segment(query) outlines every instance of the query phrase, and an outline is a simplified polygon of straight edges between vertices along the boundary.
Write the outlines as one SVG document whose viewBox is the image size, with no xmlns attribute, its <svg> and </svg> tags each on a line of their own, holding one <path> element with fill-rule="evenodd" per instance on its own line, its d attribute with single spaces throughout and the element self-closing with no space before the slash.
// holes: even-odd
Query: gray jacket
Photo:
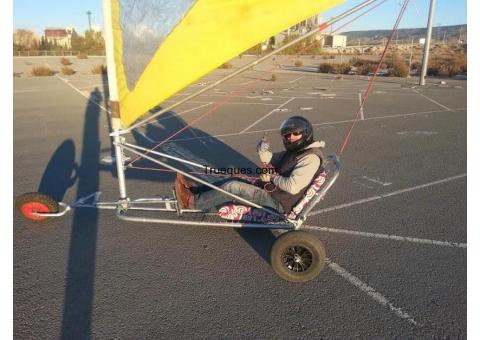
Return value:
<svg viewBox="0 0 480 340">
<path fill-rule="evenodd" d="M 310 184 L 314 176 L 320 165 L 320 158 L 314 154 L 308 154 L 300 158 L 294 169 L 288 177 L 278 176 L 273 176 L 272 181 L 278 188 L 291 194 L 296 194 Z M 271 162 L 271 164 L 277 168 L 285 152 L 274 153 Z M 311 148 L 323 148 L 325 143 L 321 142 L 315 141 L 302 150 L 305 150 Z"/>
</svg>

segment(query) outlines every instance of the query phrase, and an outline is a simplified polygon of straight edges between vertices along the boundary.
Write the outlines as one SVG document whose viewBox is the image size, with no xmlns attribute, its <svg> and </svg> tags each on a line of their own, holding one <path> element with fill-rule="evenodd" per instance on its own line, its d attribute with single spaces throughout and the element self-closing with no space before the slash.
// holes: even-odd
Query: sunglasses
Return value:
<svg viewBox="0 0 480 340">
<path fill-rule="evenodd" d="M 303 133 L 301 132 L 294 132 L 290 133 L 287 133 L 283 135 L 284 138 L 288 138 L 292 135 L 296 137 L 301 135 Z"/>
</svg>

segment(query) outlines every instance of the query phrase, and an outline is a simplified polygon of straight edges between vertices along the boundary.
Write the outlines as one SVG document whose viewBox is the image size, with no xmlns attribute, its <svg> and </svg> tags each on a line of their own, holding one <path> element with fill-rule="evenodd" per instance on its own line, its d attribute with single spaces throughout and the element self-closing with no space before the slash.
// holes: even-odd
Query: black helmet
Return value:
<svg viewBox="0 0 480 340">
<path fill-rule="evenodd" d="M 287 151 L 295 152 L 300 150 L 307 146 L 313 142 L 313 128 L 310 122 L 306 119 L 300 116 L 294 116 L 287 119 L 281 124 L 280 128 L 280 132 L 282 136 L 283 143 Z M 292 133 L 302 133 L 302 138 L 292 143 L 289 141 L 288 136 Z"/>
</svg>

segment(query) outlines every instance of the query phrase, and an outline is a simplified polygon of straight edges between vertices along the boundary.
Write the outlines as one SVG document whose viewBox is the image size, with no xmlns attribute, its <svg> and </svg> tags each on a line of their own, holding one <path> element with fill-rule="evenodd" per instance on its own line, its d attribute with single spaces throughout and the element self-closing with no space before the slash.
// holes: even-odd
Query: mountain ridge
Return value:
<svg viewBox="0 0 480 340">
<path fill-rule="evenodd" d="M 339 33 L 343 35 L 347 36 L 347 45 L 358 44 L 363 44 L 380 42 L 384 39 L 387 39 L 391 33 L 391 30 L 387 29 L 383 29 L 379 30 L 372 30 L 350 31 Z M 467 24 L 460 25 L 438 26 L 432 28 L 432 40 L 437 41 L 443 41 L 444 39 L 448 42 L 455 40 L 458 42 L 460 40 L 465 43 L 467 39 Z M 418 42 L 418 39 L 425 37 L 427 29 L 425 28 L 406 28 L 398 30 L 394 37 L 394 40 L 402 40 L 406 43 L 411 41 L 413 37 L 414 42 Z"/>
</svg>

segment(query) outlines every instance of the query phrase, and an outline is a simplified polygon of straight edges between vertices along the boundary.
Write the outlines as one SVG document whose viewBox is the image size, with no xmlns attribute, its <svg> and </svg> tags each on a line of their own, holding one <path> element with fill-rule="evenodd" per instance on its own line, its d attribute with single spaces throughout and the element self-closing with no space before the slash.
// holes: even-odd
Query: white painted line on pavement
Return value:
<svg viewBox="0 0 480 340">
<path fill-rule="evenodd" d="M 39 92 L 42 90 L 34 89 L 29 89 L 25 90 L 14 90 L 13 93 L 28 93 L 35 92 Z"/>
<path fill-rule="evenodd" d="M 256 96 L 244 95 L 246 96 L 236 96 L 232 98 L 243 98 L 250 99 L 261 98 L 265 97 L 264 95 L 260 95 Z M 203 97 L 226 97 L 221 95 L 220 95 L 213 93 L 215 94 L 203 94 L 198 96 L 198 98 Z M 296 98 L 303 99 L 318 99 L 318 97 L 316 96 L 295 96 Z M 290 98 L 293 96 L 275 96 L 275 99 L 279 98 L 281 99 Z M 173 98 L 179 96 L 186 96 L 190 94 L 178 94 L 171 98 Z M 175 102 L 177 100 L 175 99 L 170 99 L 167 101 L 171 101 Z"/>
<path fill-rule="evenodd" d="M 467 173 L 458 175 L 420 185 L 396 191 L 367 198 L 347 203 L 335 206 L 314 211 L 309 214 L 309 216 L 314 216 L 323 213 L 327 212 L 341 209 L 373 201 L 382 199 L 388 197 L 398 195 L 403 193 L 412 191 L 435 185 L 440 184 L 454 180 L 466 177 Z"/>
<path fill-rule="evenodd" d="M 179 112 L 177 115 L 182 115 L 182 114 L 190 112 L 201 108 L 212 104 L 215 102 L 209 102 L 203 105 L 198 106 L 184 111 Z"/>
<path fill-rule="evenodd" d="M 207 103 L 193 108 L 183 111 L 179 112 L 175 115 L 170 116 L 166 117 L 158 118 L 155 122 L 149 123 L 152 125 L 158 125 L 157 123 L 162 121 L 175 118 L 183 115 L 183 114 L 191 112 L 209 105 L 213 104 L 215 102 L 209 102 Z"/>
<path fill-rule="evenodd" d="M 336 233 L 370 238 L 385 239 L 397 241 L 407 242 L 440 246 L 456 248 L 467 248 L 467 244 L 454 242 L 433 240 L 429 239 L 418 238 L 405 236 L 401 236 L 389 234 L 373 233 L 356 231 L 344 229 L 340 229 L 324 227 L 316 226 L 305 225 L 304 228 L 309 229 L 332 233 Z"/>
<path fill-rule="evenodd" d="M 288 82 L 289 83 L 293 83 L 305 77 L 306 76 L 303 76 L 299 77 L 295 79 Z"/>
<path fill-rule="evenodd" d="M 94 101 L 87 95 L 82 91 L 77 88 L 68 81 L 68 80 L 61 77 L 56 74 L 55 77 L 56 77 L 61 80 L 66 84 L 76 91 L 84 97 L 88 99 L 90 102 L 96 105 L 100 108 L 106 112 L 110 114 L 110 111 L 98 103 Z"/>
<path fill-rule="evenodd" d="M 291 98 L 276 108 L 272 110 L 267 114 L 256 121 L 244 129 L 238 134 L 240 134 L 244 133 L 252 127 L 259 123 L 260 122 L 265 119 L 273 113 L 277 111 L 279 109 L 291 102 L 291 101 L 295 99 L 295 97 L 293 97 Z"/>
<path fill-rule="evenodd" d="M 233 105 L 263 105 L 272 106 L 276 106 L 279 104 L 273 103 L 269 103 L 251 102 L 232 102 L 234 101 L 225 103 L 226 106 L 226 104 Z M 212 101 L 199 101 L 191 100 L 193 101 L 189 101 L 189 103 L 212 103 Z M 174 103 L 177 101 L 171 100 L 167 100 L 163 103 Z"/>
<path fill-rule="evenodd" d="M 383 182 L 381 181 L 377 178 L 370 178 L 366 176 L 362 176 L 362 178 L 374 183 L 384 186 L 388 186 L 394 183 L 391 182 Z"/>
<path fill-rule="evenodd" d="M 345 270 L 344 268 L 327 258 L 326 262 L 329 268 L 349 282 L 358 288 L 364 293 L 371 297 L 378 303 L 384 306 L 389 308 L 396 316 L 414 325 L 417 325 L 417 322 L 407 313 L 400 308 L 395 306 L 384 296 L 352 274 Z"/>
<path fill-rule="evenodd" d="M 360 92 L 358 93 L 360 109 L 360 114 L 361 120 L 365 120 L 364 115 L 364 109 L 362 105 L 362 92 Z"/>
<path fill-rule="evenodd" d="M 386 119 L 403 117 L 434 113 L 454 112 L 463 111 L 468 108 L 458 108 L 456 109 L 452 109 L 451 111 L 441 110 L 424 111 L 411 113 L 390 115 L 384 116 L 375 117 L 367 118 L 363 121 L 367 121 L 381 119 Z M 265 132 L 278 131 L 278 128 L 273 129 L 255 130 L 246 132 L 222 134 L 211 136 L 198 137 L 199 139 L 203 139 L 223 137 L 240 136 L 244 134 L 265 133 Z M 337 121 L 321 123 L 311 124 L 316 127 L 320 126 L 341 124 L 348 123 L 355 121 L 354 119 L 351 120 Z M 175 139 L 171 141 L 188 141 L 198 139 L 196 138 L 184 138 L 182 139 Z"/>
<path fill-rule="evenodd" d="M 421 96 L 432 102 L 437 105 L 449 111 L 453 111 L 450 108 L 442 104 L 441 104 L 433 99 L 421 93 L 417 90 L 415 89 L 411 89 L 415 92 Z"/>
</svg>

